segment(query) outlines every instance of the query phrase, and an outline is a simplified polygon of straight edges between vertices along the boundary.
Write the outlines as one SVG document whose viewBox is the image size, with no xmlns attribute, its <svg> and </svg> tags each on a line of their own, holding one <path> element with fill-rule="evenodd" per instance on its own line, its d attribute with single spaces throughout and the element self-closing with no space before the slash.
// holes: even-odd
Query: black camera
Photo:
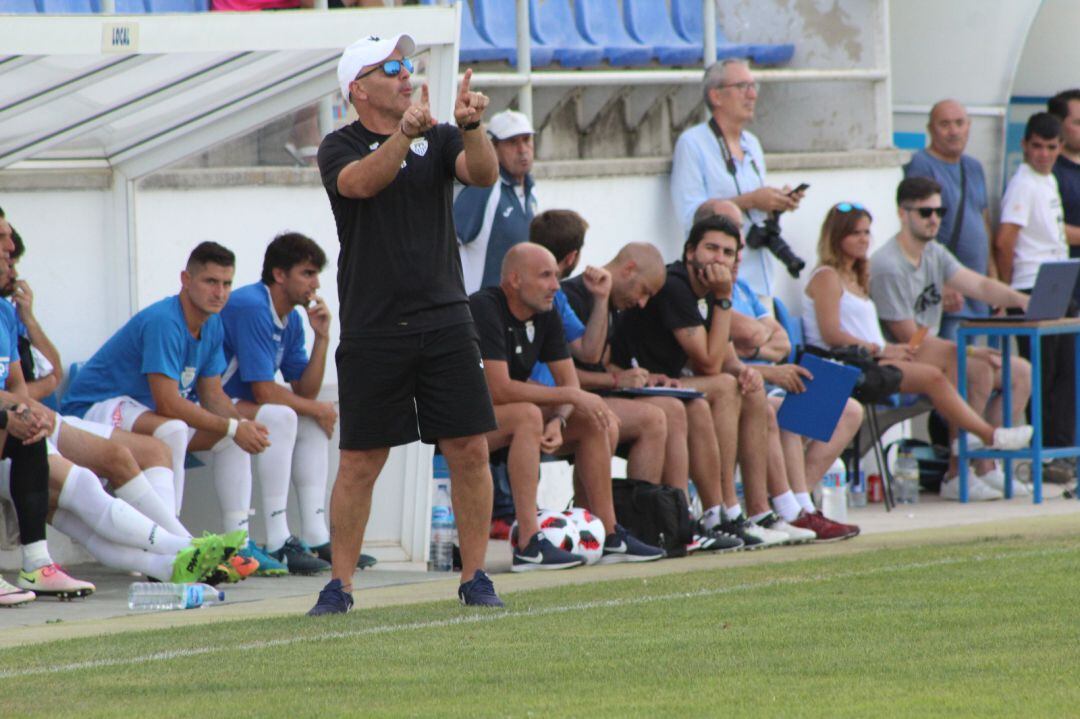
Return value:
<svg viewBox="0 0 1080 719">
<path fill-rule="evenodd" d="M 778 221 L 775 216 L 771 216 L 761 224 L 752 224 L 745 240 L 747 246 L 754 249 L 766 248 L 782 263 L 793 278 L 797 278 L 806 265 L 805 261 L 796 255 L 788 243 L 782 238 Z"/>
</svg>

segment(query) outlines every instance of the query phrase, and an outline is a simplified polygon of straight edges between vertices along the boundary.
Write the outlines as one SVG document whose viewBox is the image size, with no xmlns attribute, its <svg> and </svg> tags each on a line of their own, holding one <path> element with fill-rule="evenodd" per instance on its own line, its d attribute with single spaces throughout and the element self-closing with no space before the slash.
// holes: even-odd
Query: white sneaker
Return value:
<svg viewBox="0 0 1080 719">
<path fill-rule="evenodd" d="M 1005 475 L 1002 469 L 995 465 L 994 468 L 982 475 L 974 475 L 978 480 L 987 486 L 1004 494 L 1005 488 Z M 1014 469 L 1012 485 L 1013 496 L 1028 496 L 1030 492 L 1026 485 L 1017 479 L 1015 470 Z"/>
<path fill-rule="evenodd" d="M 788 542 L 792 544 L 811 542 L 817 539 L 817 534 L 811 530 L 794 526 L 785 521 L 774 512 L 770 512 L 765 516 L 758 520 L 755 524 L 769 530 L 784 533 L 788 535 Z"/>
<path fill-rule="evenodd" d="M 994 430 L 992 449 L 1005 450 L 1015 450 L 1030 446 L 1031 439 L 1033 434 L 1033 427 L 1030 425 L 1020 425 L 1013 427 L 999 427 Z"/>
<path fill-rule="evenodd" d="M 969 471 L 968 480 L 968 501 L 989 501 L 1003 498 L 1003 493 L 982 482 L 975 474 Z M 940 498 L 959 501 L 959 475 L 951 478 L 942 480 L 939 493 Z"/>
<path fill-rule="evenodd" d="M 787 533 L 766 528 L 751 521 L 746 521 L 742 528 L 745 534 L 760 539 L 761 543 L 756 547 L 761 548 L 789 543 L 791 539 Z"/>
</svg>

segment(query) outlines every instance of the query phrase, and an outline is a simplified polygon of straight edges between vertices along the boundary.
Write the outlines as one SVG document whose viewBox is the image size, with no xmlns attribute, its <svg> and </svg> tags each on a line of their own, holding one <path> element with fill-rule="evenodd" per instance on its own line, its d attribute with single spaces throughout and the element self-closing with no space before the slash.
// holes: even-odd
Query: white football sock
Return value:
<svg viewBox="0 0 1080 719">
<path fill-rule="evenodd" d="M 713 529 L 722 522 L 723 518 L 721 515 L 722 509 L 719 505 L 709 508 L 704 511 L 702 517 L 702 522 L 705 529 Z"/>
<path fill-rule="evenodd" d="M 39 568 L 52 564 L 53 560 L 49 554 L 46 540 L 41 540 L 25 545 L 21 545 L 23 559 L 23 563 L 22 567 L 24 571 L 31 572 Z"/>
<path fill-rule="evenodd" d="M 813 514 L 816 510 L 809 492 L 799 492 L 795 493 L 795 497 L 800 507 L 809 514 Z"/>
<path fill-rule="evenodd" d="M 58 506 L 75 514 L 97 534 L 113 542 L 161 554 L 175 554 L 190 545 L 190 538 L 171 534 L 122 500 L 107 494 L 102 487 L 97 476 L 88 469 L 73 465 L 66 478 L 58 500 Z"/>
<path fill-rule="evenodd" d="M 297 495 L 301 522 L 301 539 L 311 547 L 325 545 L 329 540 L 326 518 L 326 489 L 328 481 L 329 439 L 316 421 L 310 417 L 299 417 L 296 442 L 292 457 L 292 476 Z"/>
<path fill-rule="evenodd" d="M 724 507 L 723 510 L 726 519 L 733 521 L 739 519 L 742 515 L 741 505 L 737 504 L 731 507 Z"/>
<path fill-rule="evenodd" d="M 794 520 L 798 517 L 801 508 L 794 492 L 790 490 L 771 499 L 773 506 L 782 519 L 789 522 Z"/>
<path fill-rule="evenodd" d="M 172 459 L 173 478 L 173 492 L 171 497 L 162 496 L 163 501 L 167 499 L 167 506 L 171 505 L 172 510 L 175 515 L 179 516 L 182 506 L 185 477 L 185 463 L 189 438 L 189 426 L 181 420 L 171 419 L 162 424 L 154 431 L 153 436 L 166 444 L 169 448 Z M 162 489 L 152 483 L 156 491 Z"/>
<path fill-rule="evenodd" d="M 154 487 L 159 486 L 173 490 L 173 475 L 172 470 L 164 467 L 150 467 L 121 486 L 115 487 L 114 494 L 166 530 L 178 536 L 190 537 L 191 535 L 181 523 L 171 508 L 171 502 L 168 507 Z M 153 476 L 154 480 L 149 479 Z"/>
<path fill-rule="evenodd" d="M 282 547 L 290 535 L 286 514 L 293 450 L 297 437 L 297 416 L 295 411 L 284 405 L 267 404 L 261 406 L 256 414 L 255 420 L 262 423 L 268 428 L 270 446 L 261 453 L 253 457 L 252 464 L 260 482 L 263 515 L 266 531 L 266 546 L 268 551 L 276 551 Z"/>
<path fill-rule="evenodd" d="M 240 529 L 248 530 L 251 504 L 252 479 L 251 456 L 243 450 L 230 438 L 224 436 L 212 449 L 213 477 L 221 508 L 225 533 Z"/>
<path fill-rule="evenodd" d="M 112 542 L 94 533 L 84 522 L 71 512 L 59 508 L 53 515 L 53 526 L 87 549 L 88 552 L 104 565 L 124 571 L 136 571 L 163 581 L 169 581 L 172 576 L 172 566 L 176 555 L 157 554 Z"/>
</svg>

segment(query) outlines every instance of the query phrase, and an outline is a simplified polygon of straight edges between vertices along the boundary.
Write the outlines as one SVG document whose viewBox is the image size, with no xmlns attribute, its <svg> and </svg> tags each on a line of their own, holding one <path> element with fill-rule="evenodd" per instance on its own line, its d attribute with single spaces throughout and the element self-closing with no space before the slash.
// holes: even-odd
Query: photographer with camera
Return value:
<svg viewBox="0 0 1080 719">
<path fill-rule="evenodd" d="M 804 264 L 781 237 L 777 220 L 778 213 L 797 209 L 807 186 L 779 189 L 767 186 L 764 156 L 759 140 L 744 127 L 753 119 L 758 87 L 745 60 L 729 59 L 714 64 L 706 70 L 703 83 L 704 100 L 711 113 L 710 121 L 690 127 L 678 139 L 674 153 L 671 180 L 672 200 L 684 231 L 689 231 L 696 209 L 709 199 L 729 199 L 743 211 L 742 235 L 747 239 L 742 261 L 742 276 L 757 295 L 774 295 L 771 253 L 784 264 L 791 275 L 797 277 Z"/>
</svg>

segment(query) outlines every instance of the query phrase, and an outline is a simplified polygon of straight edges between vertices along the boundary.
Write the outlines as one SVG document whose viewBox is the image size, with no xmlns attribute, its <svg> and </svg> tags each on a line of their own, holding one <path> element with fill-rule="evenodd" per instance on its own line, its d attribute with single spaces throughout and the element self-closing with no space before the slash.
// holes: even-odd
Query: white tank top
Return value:
<svg viewBox="0 0 1080 719">
<path fill-rule="evenodd" d="M 881 330 L 876 309 L 871 299 L 857 296 L 844 287 L 840 301 L 840 328 L 845 332 L 858 338 L 862 341 L 876 344 L 880 347 L 884 347 L 886 343 Z M 821 335 L 813 299 L 804 292 L 804 300 L 802 306 L 803 328 L 806 344 L 828 348 Z M 818 266 L 810 276 L 810 280 L 822 270 L 829 270 L 835 272 L 834 268 L 826 266 Z"/>
</svg>

